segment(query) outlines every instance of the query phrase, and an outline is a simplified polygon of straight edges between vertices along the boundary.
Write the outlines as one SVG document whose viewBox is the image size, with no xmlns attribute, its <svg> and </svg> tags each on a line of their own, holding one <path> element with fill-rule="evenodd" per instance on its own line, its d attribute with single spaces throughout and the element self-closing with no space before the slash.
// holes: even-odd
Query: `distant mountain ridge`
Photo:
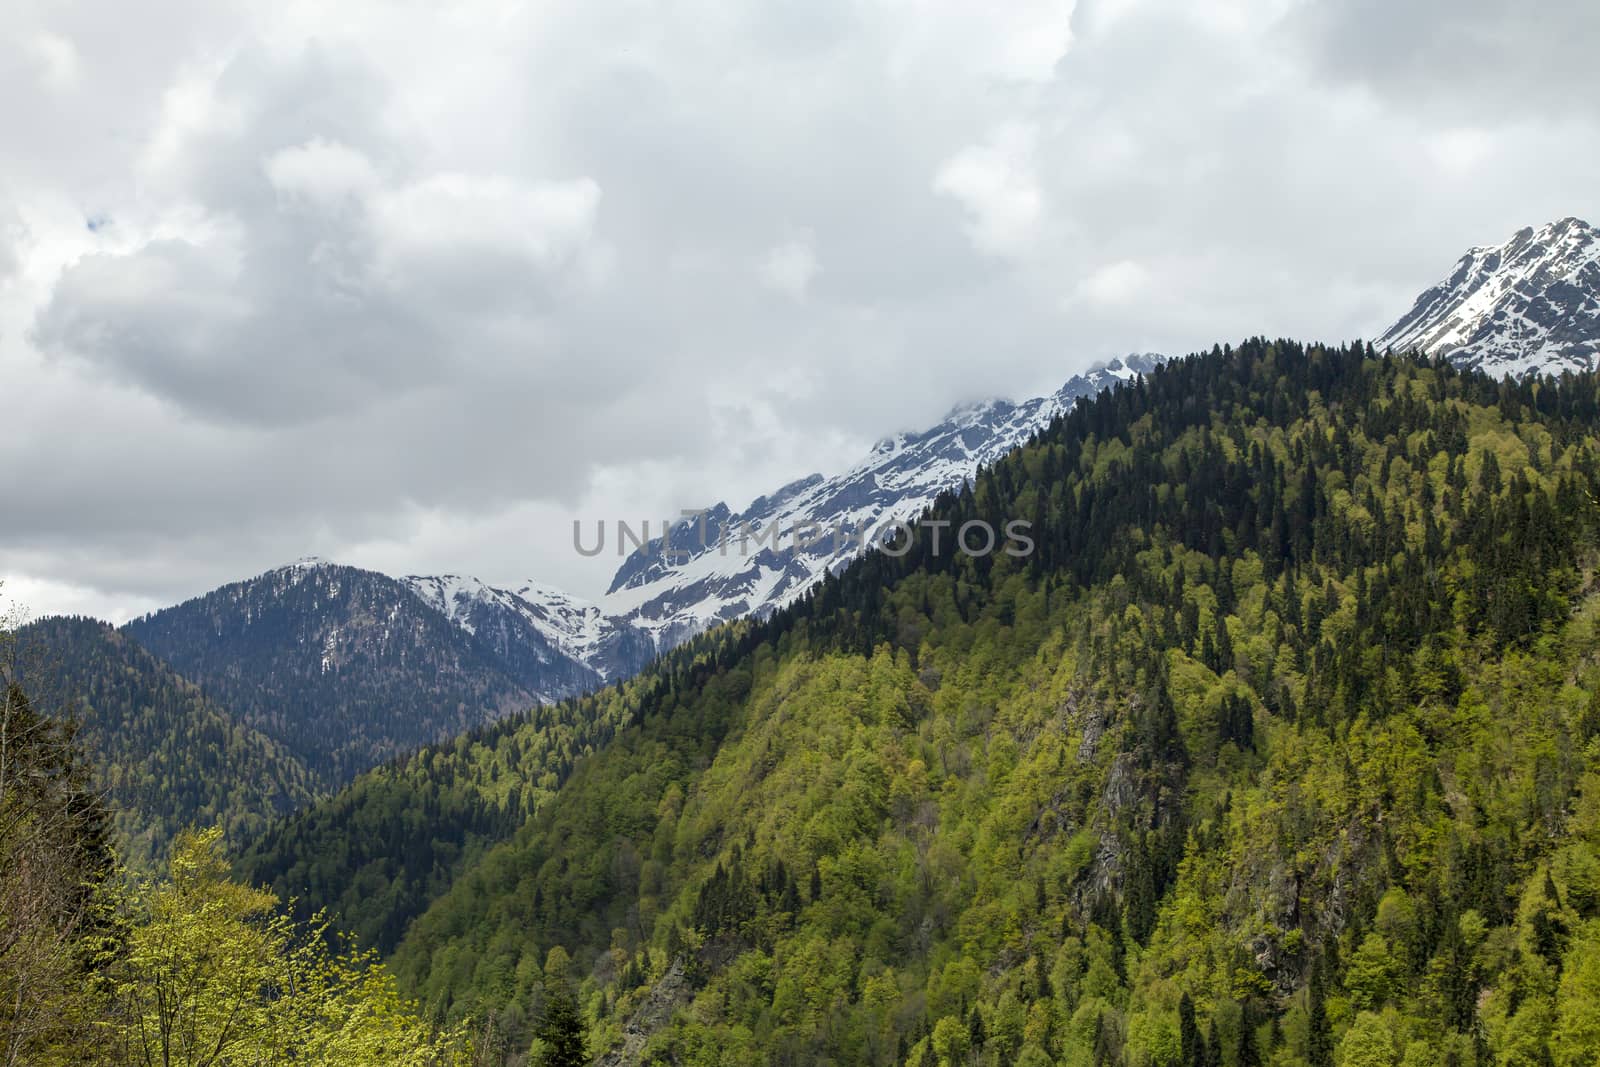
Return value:
<svg viewBox="0 0 1600 1067">
<path fill-rule="evenodd" d="M 633 676 L 663 652 L 720 622 L 745 615 L 764 616 L 791 602 L 863 550 L 863 538 L 893 520 L 909 519 L 1050 424 L 1077 401 L 1155 368 L 1161 356 L 1133 355 L 1076 375 L 1053 393 L 1017 404 L 997 399 L 959 407 L 929 430 L 886 437 L 857 465 L 837 476 L 809 475 L 735 512 L 723 502 L 705 512 L 703 533 L 687 520 L 673 528 L 668 559 L 659 538 L 622 561 L 606 597 L 592 603 L 530 580 L 502 588 L 463 574 L 390 576 L 309 556 L 112 628 L 47 619 L 39 632 L 61 647 L 69 664 L 61 685 L 93 696 L 106 725 L 142 721 L 127 684 L 112 692 L 91 667 L 133 657 L 145 691 L 190 692 L 207 731 L 221 723 L 292 768 L 291 786 L 269 790 L 254 808 L 281 813 L 392 758 L 541 704 L 549 704 Z M 837 528 L 855 536 L 793 548 L 794 534 L 808 524 L 829 534 Z M 719 551 L 723 533 L 733 543 L 747 529 L 781 542 Z M 229 815 L 217 802 L 197 801 L 194 809 L 211 817 Z M 108 755 L 101 763 L 122 775 L 122 763 Z M 159 836 L 146 850 L 159 853 L 165 839 Z"/>
<path fill-rule="evenodd" d="M 785 486 L 735 514 L 725 502 L 708 509 L 700 519 L 685 519 L 674 526 L 664 545 L 661 537 L 630 555 L 619 568 L 602 603 L 605 613 L 654 635 L 661 648 L 671 647 L 719 622 L 746 615 L 763 616 L 794 601 L 830 571 L 836 571 L 862 551 L 861 539 L 895 520 L 908 520 L 924 512 L 941 492 L 957 489 L 979 470 L 1025 442 L 1082 399 L 1150 371 L 1164 358 L 1155 354 L 1134 354 L 1096 366 L 1068 380 L 1057 392 L 1018 403 L 997 399 L 956 408 L 941 423 L 921 433 L 903 433 L 881 440 L 859 464 L 832 478 L 816 473 Z M 821 538 L 808 547 L 793 548 L 795 533 L 809 525 Z M 756 545 L 756 537 L 776 530 L 782 549 Z"/>
<path fill-rule="evenodd" d="M 742 616 L 763 617 L 792 602 L 863 550 L 861 538 L 895 520 L 907 520 L 1043 429 L 1083 398 L 1152 371 L 1163 357 L 1141 353 L 1092 367 L 1050 394 L 1017 403 L 995 400 L 960 406 L 928 430 L 885 437 L 856 465 L 838 475 L 809 474 L 737 510 L 721 501 L 624 558 L 603 597 L 589 602 L 532 580 L 497 585 L 460 574 L 391 577 L 317 560 L 302 560 L 131 623 L 124 629 L 266 735 L 301 753 L 321 781 L 336 781 L 389 756 L 537 703 L 548 703 L 632 676 L 660 654 L 718 623 Z M 1419 349 L 1494 374 L 1558 373 L 1600 364 L 1600 231 L 1578 218 L 1520 231 L 1504 244 L 1470 249 L 1446 280 L 1429 289 L 1376 343 L 1382 348 Z M 795 548 L 795 534 L 808 528 L 823 535 L 810 546 Z"/>
<path fill-rule="evenodd" d="M 216 698 L 244 722 L 284 745 L 306 763 L 322 787 L 334 786 L 389 758 L 526 708 L 599 686 L 599 676 L 555 647 L 513 612 L 488 603 L 429 603 L 411 584 L 371 571 L 306 558 L 128 623 L 123 630 Z"/>
<path fill-rule="evenodd" d="M 539 664 L 549 667 L 553 657 L 565 658 L 574 668 L 569 672 L 555 672 L 558 684 L 548 687 L 554 695 L 563 696 L 635 673 L 657 654 L 652 636 L 630 625 L 606 617 L 600 606 L 532 581 L 521 583 L 514 591 L 490 585 L 472 576 L 408 576 L 400 580 L 420 598 L 481 640 L 489 640 L 509 657 L 517 640 L 526 640 L 540 649 Z"/>
<path fill-rule="evenodd" d="M 1149 354 L 1129 354 L 1072 377 L 1056 392 L 1019 403 L 996 399 L 956 407 L 934 428 L 886 437 L 857 465 L 831 478 L 816 472 L 757 499 L 739 513 L 720 501 L 696 519 L 685 519 L 623 559 L 605 596 L 593 603 L 531 580 L 507 589 L 466 575 L 412 575 L 401 579 L 419 598 L 477 637 L 490 627 L 505 636 L 533 634 L 608 682 L 631 676 L 656 656 L 714 625 L 746 615 L 764 616 L 790 603 L 862 551 L 862 538 L 897 520 L 908 520 L 925 511 L 940 493 L 958 488 L 981 468 L 1020 445 L 1080 400 L 1152 370 L 1165 357 Z M 821 535 L 813 545 L 795 548 L 795 532 L 809 528 Z"/>
<path fill-rule="evenodd" d="M 860 539 L 825 536 L 837 528 L 858 536 L 913 516 L 1035 436 L 1084 399 L 1157 370 L 1164 357 L 1132 354 L 1073 377 L 1054 393 L 1017 403 L 997 399 L 958 407 L 928 430 L 886 437 L 853 467 L 835 476 L 809 474 L 736 511 L 723 501 L 624 559 L 604 596 L 589 602 L 530 580 L 496 585 L 465 575 L 390 576 L 308 557 L 131 622 L 120 630 L 54 620 L 53 639 L 75 656 L 61 680 L 94 704 L 97 759 L 109 787 L 131 814 L 122 832 L 140 863 L 159 858 L 173 829 L 189 820 L 224 822 L 244 833 L 395 758 L 498 722 L 510 729 L 512 715 L 640 675 L 655 658 L 721 622 L 744 616 L 766 617 L 800 598 L 862 551 Z M 1382 348 L 1419 349 L 1469 368 L 1519 377 L 1593 367 L 1600 359 L 1600 231 L 1571 218 L 1517 234 L 1503 246 L 1473 249 L 1376 343 Z M 533 810 L 582 754 L 608 737 L 626 717 L 585 722 L 595 705 L 582 702 L 532 712 L 533 721 L 557 723 L 549 747 L 520 762 L 540 784 L 491 789 L 482 809 L 470 805 L 459 813 L 465 824 L 504 828 Z M 199 785 L 182 757 L 190 740 L 209 768 L 228 767 Z M 795 531 L 809 525 L 826 535 L 808 548 L 791 550 Z M 779 538 L 783 547 L 738 544 L 745 530 Z M 180 800 L 168 811 L 150 799 L 153 782 Z M 461 774 L 496 773 L 463 754 Z M 418 907 L 434 896 L 407 874 Z"/>
<path fill-rule="evenodd" d="M 1459 261 L 1449 277 L 1420 295 L 1412 308 L 1377 340 L 1378 348 L 1418 349 L 1494 375 L 1556 374 L 1593 369 L 1600 363 L 1600 230 L 1573 216 L 1537 228 L 1524 228 L 1503 244 L 1471 248 Z"/>
<path fill-rule="evenodd" d="M 1081 399 L 1154 369 L 1162 356 L 1130 355 L 1071 378 L 1057 393 L 1016 404 L 998 400 L 959 408 L 927 432 L 889 437 L 851 470 L 830 478 L 815 474 L 791 483 L 736 514 L 723 502 L 673 527 L 665 546 L 688 557 L 667 557 L 660 537 L 622 562 L 600 606 L 604 615 L 649 633 L 665 649 L 717 623 L 743 615 L 762 616 L 791 602 L 860 551 L 859 545 L 827 539 L 803 551 L 737 550 L 742 531 L 778 529 L 786 540 L 805 523 L 855 532 L 919 514 L 944 490 L 951 489 L 1019 445 Z M 1573 216 L 1536 228 L 1524 228 L 1502 245 L 1469 249 L 1448 278 L 1420 295 L 1412 308 L 1376 341 L 1377 348 L 1418 349 L 1493 375 L 1555 374 L 1600 366 L 1600 230 Z M 736 548 L 723 550 L 723 534 Z"/>
</svg>

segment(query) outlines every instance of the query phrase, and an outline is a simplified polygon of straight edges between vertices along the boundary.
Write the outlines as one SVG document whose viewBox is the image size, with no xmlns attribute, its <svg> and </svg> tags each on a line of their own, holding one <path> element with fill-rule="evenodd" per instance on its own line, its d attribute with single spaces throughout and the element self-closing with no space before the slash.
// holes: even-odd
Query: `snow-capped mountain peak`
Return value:
<svg viewBox="0 0 1600 1067">
<path fill-rule="evenodd" d="M 1097 365 L 1069 380 L 1056 392 L 1019 403 L 993 398 L 960 404 L 935 426 L 922 432 L 903 432 L 881 439 L 856 466 L 830 478 L 817 473 L 797 480 L 735 512 L 724 502 L 672 527 L 665 546 L 659 537 L 624 560 L 600 606 L 602 613 L 652 634 L 660 648 L 668 648 L 719 622 L 743 615 L 764 615 L 795 600 L 830 571 L 838 571 L 862 550 L 862 542 L 891 522 L 909 520 L 925 511 L 941 492 L 958 488 L 986 466 L 1021 444 L 1078 401 L 1153 369 L 1161 355 L 1135 354 Z M 808 529 L 816 540 L 808 546 L 796 545 L 796 532 Z"/>
<path fill-rule="evenodd" d="M 1411 309 L 1378 340 L 1379 347 L 1401 350 L 1418 349 L 1495 375 L 1520 375 L 1593 369 L 1600 361 L 1600 231 L 1579 218 L 1568 217 L 1537 228 L 1524 228 L 1503 244 L 1470 248 L 1447 279 L 1423 293 Z"/>
<path fill-rule="evenodd" d="M 448 574 L 435 576 L 407 576 L 401 580 L 421 599 L 471 634 L 477 632 L 474 617 L 479 607 L 485 604 L 496 604 L 514 611 L 519 610 L 513 598 L 502 590 L 490 586 L 475 577 Z"/>
<path fill-rule="evenodd" d="M 587 667 L 600 680 L 608 681 L 634 673 L 655 655 L 655 645 L 647 635 L 634 631 L 627 623 L 608 619 L 596 605 L 536 582 L 523 582 L 510 589 L 494 586 L 470 576 L 449 574 L 434 576 L 408 576 L 401 580 L 417 597 L 472 635 L 508 646 L 518 641 L 536 647 L 546 659 L 564 658 Z"/>
<path fill-rule="evenodd" d="M 954 490 L 1084 399 L 1148 373 L 1164 358 L 1154 354 L 1133 354 L 1093 366 L 1052 393 L 1018 403 L 992 398 L 960 404 L 933 428 L 884 436 L 856 465 L 837 475 L 809 474 L 756 499 L 741 511 L 719 502 L 625 558 L 603 597 L 590 602 L 530 580 L 497 586 L 463 575 L 412 576 L 399 580 L 416 600 L 449 620 L 539 699 L 552 699 L 634 674 L 654 656 L 722 621 L 745 615 L 763 616 L 799 598 L 826 574 L 845 567 L 888 523 L 915 519 L 946 490 Z M 1523 374 L 1594 368 L 1600 361 L 1600 231 L 1575 217 L 1523 230 L 1501 245 L 1472 248 L 1448 278 L 1424 293 L 1377 343 L 1396 350 L 1419 349 L 1495 373 Z M 349 577 L 366 573 L 308 556 L 263 575 L 275 589 L 318 585 L 317 605 L 337 594 Z M 809 530 L 808 544 L 796 543 L 801 529 Z"/>
<path fill-rule="evenodd" d="M 665 545 L 659 536 L 623 560 L 606 594 L 594 603 L 532 581 L 496 586 L 456 574 L 404 579 L 417 596 L 474 634 L 489 620 L 504 629 L 512 618 L 556 650 L 611 681 L 634 673 L 655 655 L 720 622 L 746 615 L 764 616 L 803 595 L 829 571 L 837 571 L 863 550 L 863 541 L 892 521 L 910 520 L 928 508 L 939 494 L 959 487 L 1080 400 L 1153 369 L 1161 356 L 1138 353 L 1098 365 L 1068 380 L 1057 392 L 1018 403 L 995 398 L 960 404 L 932 429 L 885 436 L 856 466 L 831 477 L 814 472 L 755 499 L 740 512 L 721 502 L 671 526 Z M 802 528 L 815 538 L 808 546 L 795 543 Z"/>
<path fill-rule="evenodd" d="M 313 555 L 307 555 L 273 569 L 274 572 L 295 572 L 306 571 L 335 566 L 333 562 L 322 557 Z"/>
</svg>

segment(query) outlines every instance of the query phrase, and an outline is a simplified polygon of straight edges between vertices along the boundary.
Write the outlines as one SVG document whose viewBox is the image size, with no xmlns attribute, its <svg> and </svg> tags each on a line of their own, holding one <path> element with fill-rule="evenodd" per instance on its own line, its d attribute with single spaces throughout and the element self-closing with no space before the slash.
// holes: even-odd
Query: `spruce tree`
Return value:
<svg viewBox="0 0 1600 1067">
<path fill-rule="evenodd" d="M 1310 1067 L 1333 1067 L 1333 1036 L 1326 1010 L 1324 980 L 1321 959 L 1313 965 L 1308 992 L 1308 1015 L 1307 1060 Z"/>
<path fill-rule="evenodd" d="M 1234 1061 L 1237 1067 L 1263 1067 L 1263 1059 L 1258 1045 L 1256 1032 L 1258 1021 L 1256 1009 L 1247 1000 L 1241 1007 L 1238 1053 Z"/>
<path fill-rule="evenodd" d="M 1197 1023 L 1195 1010 L 1190 996 L 1186 991 L 1179 1000 L 1180 1067 L 1203 1067 L 1205 1056 L 1205 1042 Z"/>
<path fill-rule="evenodd" d="M 535 1033 L 542 1045 L 541 1067 L 584 1067 L 588 1062 L 583 1021 L 576 1002 L 562 968 L 547 967 L 544 985 L 544 1002 L 543 1011 Z"/>
</svg>

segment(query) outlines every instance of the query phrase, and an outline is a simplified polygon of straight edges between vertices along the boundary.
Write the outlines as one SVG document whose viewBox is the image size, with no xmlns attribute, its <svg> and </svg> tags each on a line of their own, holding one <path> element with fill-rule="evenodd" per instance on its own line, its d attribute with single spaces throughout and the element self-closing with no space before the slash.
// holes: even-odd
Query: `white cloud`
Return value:
<svg viewBox="0 0 1600 1067">
<path fill-rule="evenodd" d="M 1067 53 L 1072 43 L 1072 22 L 1075 4 L 1070 0 L 1030 0 L 989 8 L 989 22 L 1000 25 L 996 35 L 993 69 L 1002 74 L 1024 81 L 1049 81 L 1054 75 L 1057 65 Z"/>
<path fill-rule="evenodd" d="M 1085 278 L 1078 290 L 1080 296 L 1099 304 L 1123 304 L 1144 296 L 1149 277 L 1149 271 L 1139 263 L 1129 260 L 1120 260 L 1097 268 Z"/>
<path fill-rule="evenodd" d="M 1484 130 L 1467 127 L 1445 130 L 1428 137 L 1425 142 L 1428 154 L 1439 167 L 1449 172 L 1460 173 L 1471 171 L 1486 159 L 1495 148 L 1495 138 Z"/>
<path fill-rule="evenodd" d="M 189 65 L 173 74 L 172 79 L 161 94 L 159 112 L 152 117 L 136 162 L 137 173 L 142 181 L 164 191 L 169 198 L 182 191 L 183 183 L 196 163 L 193 155 L 205 153 L 205 142 L 241 133 L 246 118 L 237 103 L 220 96 L 217 83 L 222 71 L 215 63 Z"/>
<path fill-rule="evenodd" d="M 378 176 L 367 156 L 344 145 L 322 139 L 315 139 L 304 144 L 283 149 L 266 160 L 264 167 L 269 180 L 280 193 L 291 198 L 302 198 L 321 210 L 332 210 L 352 201 L 362 201 L 378 187 Z"/>
<path fill-rule="evenodd" d="M 553 182 L 521 183 L 504 176 L 442 173 L 379 195 L 373 205 L 376 227 L 390 271 L 403 272 L 432 257 L 498 255 L 522 259 L 541 269 L 555 268 L 579 254 L 591 239 L 602 194 L 597 182 L 587 178 Z"/>
<path fill-rule="evenodd" d="M 761 263 L 760 271 L 763 282 L 774 290 L 797 300 L 805 298 L 811 282 L 820 269 L 809 235 L 784 241 L 769 250 Z"/>
<path fill-rule="evenodd" d="M 936 191 L 958 200 L 970 215 L 969 233 L 975 246 L 984 253 L 997 256 L 1015 256 L 1025 251 L 1036 237 L 1045 201 L 1034 168 L 1036 128 L 1026 123 L 1010 122 L 998 128 L 984 144 L 965 148 L 941 164 L 932 183 Z"/>
<path fill-rule="evenodd" d="M 15 401 L 0 424 L 0 574 L 26 579 L 40 609 L 161 603 L 308 552 L 398 570 L 454 570 L 603 588 L 614 560 L 586 564 L 566 549 L 572 514 L 640 517 L 725 497 L 734 503 L 855 455 L 883 433 L 930 424 L 958 398 L 1048 390 L 1089 363 L 1137 348 L 1179 352 L 1254 333 L 1349 337 L 1383 327 L 1467 247 L 1567 213 L 1600 220 L 1600 115 L 1594 111 L 1600 7 L 1575 1 L 1545 4 L 1537 21 L 1485 0 L 1313 5 L 1274 0 L 1198 6 L 1178 0 L 982 3 L 959 0 L 828 0 L 767 6 L 696 0 L 692 14 L 611 0 L 450 4 L 61 0 L 0 6 L 0 99 L 10 100 L 0 176 L 0 378 Z"/>
<path fill-rule="evenodd" d="M 56 92 L 70 91 L 79 85 L 81 72 L 81 62 L 77 49 L 70 40 L 48 31 L 41 31 L 32 36 L 27 44 L 37 64 L 43 84 L 49 89 Z"/>
<path fill-rule="evenodd" d="M 1117 23 L 1135 13 L 1141 5 L 1142 0 L 1088 0 L 1078 4 L 1076 11 L 1080 25 L 1086 32 L 1092 35 L 1104 34 L 1114 28 Z"/>
<path fill-rule="evenodd" d="M 18 576 L 0 581 L 0 621 L 6 624 L 19 623 L 48 614 L 91 615 L 117 624 L 169 605 L 158 598 L 146 596 L 109 595 L 101 588 L 57 580 Z"/>
<path fill-rule="evenodd" d="M 1012 0 L 1003 4 L 961 2 L 957 0 L 903 0 L 882 5 L 892 17 L 896 38 L 890 53 L 892 70 L 900 72 L 936 56 L 947 72 L 979 78 L 1022 83 L 1049 82 L 1073 43 L 1074 0 Z"/>
<path fill-rule="evenodd" d="M 25 231 L 20 219 L 6 202 L 0 199 L 0 285 L 5 285 L 13 273 L 17 271 L 21 264 L 21 246 L 25 236 Z"/>
</svg>

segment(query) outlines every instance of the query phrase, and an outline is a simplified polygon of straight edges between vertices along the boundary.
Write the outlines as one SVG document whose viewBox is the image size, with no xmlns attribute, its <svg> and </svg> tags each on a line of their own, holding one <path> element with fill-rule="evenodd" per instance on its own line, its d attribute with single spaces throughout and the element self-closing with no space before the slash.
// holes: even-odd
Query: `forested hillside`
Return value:
<svg viewBox="0 0 1600 1067">
<path fill-rule="evenodd" d="M 278 743 L 235 719 L 130 637 L 95 619 L 57 617 L 30 623 L 15 633 L 19 680 L 37 703 L 55 715 L 72 714 L 80 724 L 79 738 L 93 766 L 93 786 L 104 793 L 114 815 L 115 836 L 123 862 L 145 873 L 162 865 L 175 834 L 188 827 L 220 827 L 234 843 L 257 836 L 272 820 L 311 800 L 310 776 L 297 758 Z"/>
<path fill-rule="evenodd" d="M 717 628 L 666 654 L 661 665 L 590 695 L 540 707 L 399 759 L 360 777 L 333 796 L 269 826 L 236 861 L 241 878 L 272 887 L 283 899 L 292 899 L 300 918 L 328 909 L 365 943 L 387 954 L 396 947 L 407 926 L 491 845 L 504 841 L 555 794 L 581 760 L 609 744 L 623 728 L 636 724 L 671 692 L 673 672 L 686 670 L 705 656 L 727 656 L 746 646 L 751 624 L 740 621 Z M 715 750 L 712 738 L 701 756 L 708 760 Z"/>
<path fill-rule="evenodd" d="M 549 956 L 577 961 L 589 1048 L 612 1062 L 759 1063 L 1593 1063 L 1600 1052 L 1600 659 L 1593 575 L 1600 391 L 1593 376 L 1513 384 L 1365 351 L 1257 341 L 1177 362 L 1081 406 L 935 510 L 946 520 L 1032 518 L 1038 550 L 1026 559 L 935 554 L 924 537 L 902 558 L 873 555 L 769 623 L 731 628 L 638 680 L 636 720 L 584 760 L 511 839 L 484 851 L 407 932 L 393 959 L 401 979 L 449 1018 L 490 1012 L 508 1060 L 527 1050 Z M 485 740 L 475 765 L 510 772 L 541 727 L 531 721 Z M 418 757 L 396 787 L 411 789 L 438 755 Z"/>
<path fill-rule="evenodd" d="M 386 953 L 396 946 L 407 924 L 448 888 L 457 873 L 479 856 L 485 844 L 506 840 L 556 789 L 577 762 L 608 742 L 641 702 L 637 683 L 627 681 L 590 700 L 538 707 L 509 720 L 461 736 L 451 744 L 423 750 L 368 773 L 329 799 L 272 825 L 236 862 L 241 877 L 253 884 L 266 884 L 293 901 L 301 918 L 328 908 L 362 941 Z"/>
<path fill-rule="evenodd" d="M 549 648 L 526 643 L 501 648 L 487 632 L 481 640 L 417 598 L 403 583 L 376 572 L 308 560 L 221 589 L 129 623 L 126 631 L 254 728 L 280 742 L 306 765 L 320 788 L 333 788 L 396 756 L 528 708 L 544 696 L 541 685 L 553 685 L 558 695 L 599 684 L 595 675 Z"/>
<path fill-rule="evenodd" d="M 442 1031 L 422 1020 L 372 953 L 339 950 L 325 922 L 295 925 L 271 894 L 230 881 L 220 849 L 221 828 L 182 832 L 172 841 L 166 878 L 130 884 L 119 868 L 108 830 L 110 811 L 91 782 L 88 761 L 73 722 L 36 703 L 19 682 L 14 632 L 0 632 L 0 788 L 0 1063 L 22 1067 L 122 1067 L 293 1064 L 314 1067 L 467 1067 L 473 1057 L 471 1037 L 459 1029 Z"/>
</svg>

